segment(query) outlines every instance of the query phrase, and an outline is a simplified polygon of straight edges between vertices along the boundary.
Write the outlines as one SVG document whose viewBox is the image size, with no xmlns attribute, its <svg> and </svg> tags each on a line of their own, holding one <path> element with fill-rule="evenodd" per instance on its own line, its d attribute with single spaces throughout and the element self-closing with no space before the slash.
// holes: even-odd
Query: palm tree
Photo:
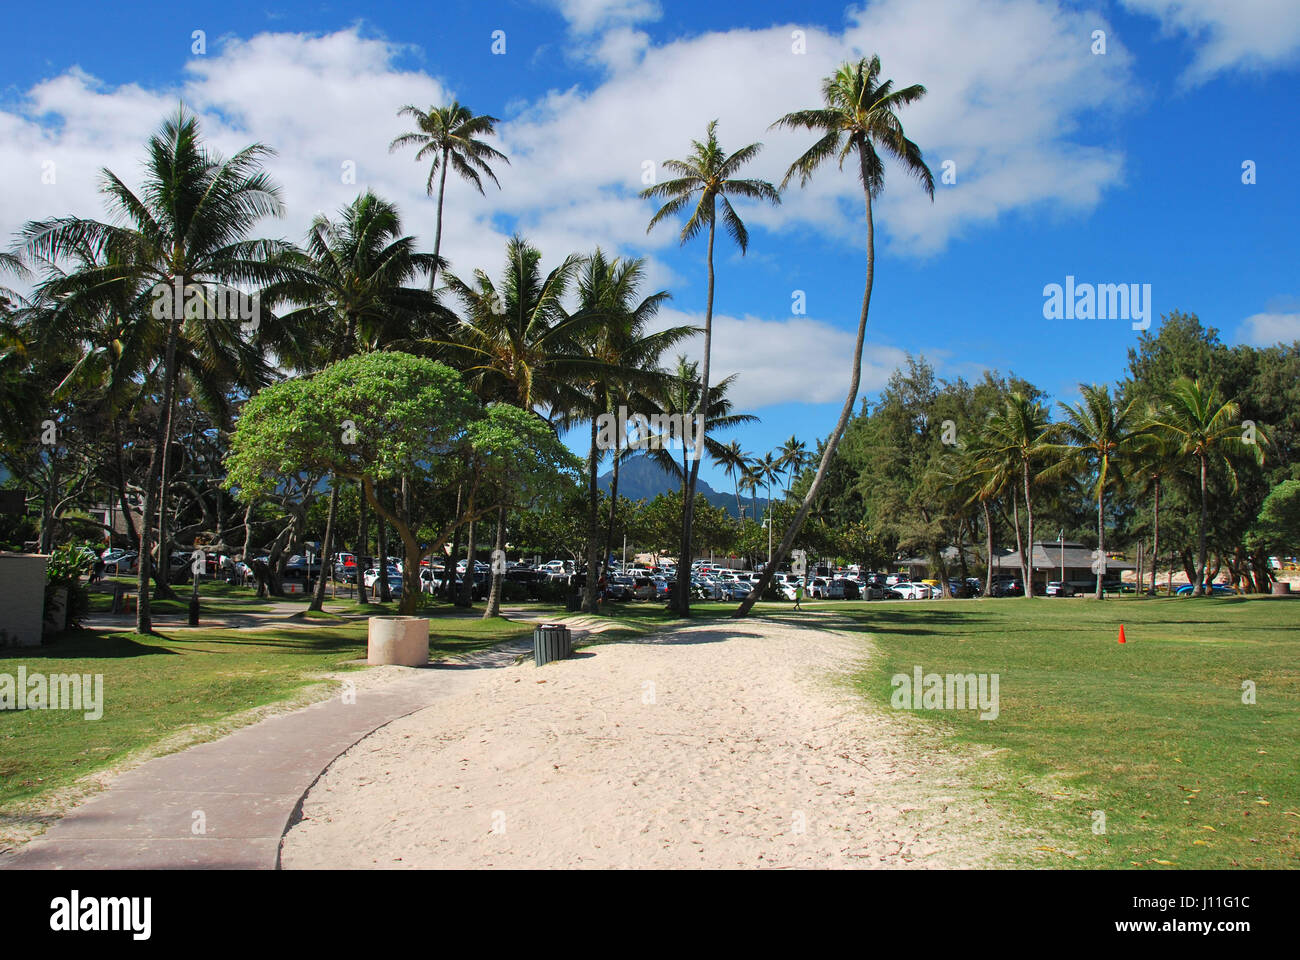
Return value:
<svg viewBox="0 0 1300 960">
<path fill-rule="evenodd" d="M 733 479 L 737 508 L 737 519 L 742 518 L 743 514 L 740 502 L 740 490 L 738 480 L 751 461 L 751 455 L 742 451 L 741 447 L 738 441 L 734 439 L 721 448 L 719 456 L 716 460 L 717 464 L 723 468 L 724 472 L 728 477 Z"/>
<path fill-rule="evenodd" d="M 608 258 L 599 247 L 585 263 L 578 280 L 578 318 L 588 317 L 597 321 L 583 338 L 582 347 L 594 363 L 584 389 L 597 416 L 610 415 L 618 421 L 619 408 L 635 410 L 650 407 L 652 395 L 663 390 L 666 376 L 658 364 L 663 353 L 699 331 L 695 326 L 678 326 L 657 332 L 648 332 L 648 326 L 670 295 L 663 290 L 637 301 L 639 288 L 644 278 L 644 259 Z M 605 567 L 612 545 L 621 461 L 631 452 L 622 445 L 626 438 L 616 429 L 611 450 L 612 480 L 601 567 Z M 589 495 L 594 508 L 595 478 L 593 474 Z M 589 572 L 589 586 L 594 593 L 595 581 Z"/>
<path fill-rule="evenodd" d="M 992 595 L 994 539 L 991 504 L 1003 495 L 1014 483 L 1014 477 L 1005 458 L 1001 457 L 982 431 L 963 445 L 963 463 L 961 474 L 969 481 L 962 486 L 971 490 L 967 503 L 978 502 L 980 506 L 985 528 L 986 550 L 986 571 L 984 593 L 985 598 Z M 1020 531 L 1017 515 L 1015 522 L 1017 539 L 1019 543 Z"/>
<path fill-rule="evenodd" d="M 716 461 L 724 454 L 724 446 L 713 434 L 718 431 L 756 422 L 758 418 L 749 414 L 733 413 L 733 404 L 727 393 L 737 377 L 732 374 L 710 388 L 709 404 L 703 407 L 703 420 L 706 430 L 699 455 L 692 458 L 693 446 L 683 442 L 678 463 L 677 455 L 665 438 L 648 438 L 647 454 L 663 469 L 682 484 L 682 493 L 685 498 L 694 458 L 694 467 L 705 454 Z M 684 422 L 702 407 L 698 396 L 701 385 L 697 364 L 678 355 L 676 366 L 665 381 L 666 387 L 658 396 L 656 414 L 673 418 L 678 422 Z M 689 570 L 689 558 L 683 562 L 682 557 L 688 557 L 691 551 L 689 547 L 678 558 L 678 570 Z M 683 514 L 687 510 L 683 502 Z"/>
<path fill-rule="evenodd" d="M 876 56 L 843 65 L 822 83 L 823 107 L 789 113 L 772 126 L 820 132 L 820 138 L 790 166 L 782 182 L 782 190 L 797 174 L 802 188 L 807 186 L 816 170 L 833 155 L 842 170 L 845 160 L 856 156 L 859 177 L 864 193 L 866 228 L 866 280 L 851 370 L 850 388 L 836 426 L 827 440 L 813 480 L 756 590 L 741 604 L 735 616 L 744 617 L 769 586 L 776 567 L 788 553 L 805 522 L 825 478 L 830 463 L 850 419 L 860 383 L 862 356 L 875 267 L 873 204 L 884 188 L 883 152 L 896 158 L 906 172 L 916 177 L 932 200 L 934 193 L 934 180 L 918 146 L 906 137 L 897 111 L 921 99 L 927 91 L 919 83 L 895 91 L 892 80 L 880 81 L 881 62 Z"/>
<path fill-rule="evenodd" d="M 389 146 L 390 152 L 412 145 L 420 147 L 415 156 L 416 162 L 429 160 L 429 170 L 426 185 L 427 195 L 433 196 L 435 174 L 438 179 L 436 224 L 434 250 L 435 264 L 430 272 L 429 291 L 434 291 L 440 253 L 446 175 L 449 166 L 484 195 L 482 177 L 487 176 L 500 190 L 500 184 L 488 161 L 499 160 L 509 164 L 507 156 L 477 138 L 494 134 L 497 118 L 486 115 L 474 115 L 470 109 L 454 100 L 450 105 L 443 107 L 432 106 L 425 112 L 412 105 L 404 105 L 398 112 L 398 116 L 409 116 L 416 121 L 417 130 L 396 137 Z"/>
<path fill-rule="evenodd" d="M 741 469 L 741 475 L 738 485 L 738 490 L 744 490 L 749 492 L 751 497 L 751 506 L 754 522 L 758 522 L 757 491 L 762 485 L 762 473 L 751 459 Z"/>
<path fill-rule="evenodd" d="M 313 219 L 302 251 L 290 251 L 280 258 L 285 278 L 263 291 L 263 303 L 294 305 L 279 318 L 287 334 L 275 348 L 280 357 L 290 359 L 302 370 L 316 370 L 360 352 L 392 346 L 395 342 L 433 335 L 439 320 L 444 328 L 451 317 L 425 290 L 407 284 L 438 265 L 434 256 L 417 252 L 413 237 L 404 234 L 396 206 L 367 190 L 340 211 L 334 221 L 322 214 Z M 332 487 L 321 554 L 325 564 L 331 555 L 339 492 L 336 482 Z M 324 603 L 326 576 L 319 576 L 310 609 L 320 610 Z M 419 592 L 418 570 L 404 570 L 404 593 Z M 359 518 L 358 553 L 364 554 L 366 520 L 364 508 Z M 386 575 L 377 579 L 379 598 L 385 603 L 391 599 Z M 366 602 L 365 583 L 358 570 L 359 602 Z"/>
<path fill-rule="evenodd" d="M 1208 482 L 1211 465 L 1226 470 L 1233 493 L 1237 489 L 1238 479 L 1234 461 L 1248 455 L 1258 463 L 1264 463 L 1263 444 L 1267 441 L 1262 431 L 1257 431 L 1253 442 L 1247 442 L 1241 425 L 1239 404 L 1224 399 L 1216 387 L 1203 385 L 1201 381 L 1182 377 L 1171 386 L 1161 406 L 1146 424 L 1149 431 L 1165 438 L 1181 460 L 1193 460 L 1198 468 L 1200 488 L 1200 509 L 1196 579 L 1192 592 L 1193 596 L 1203 596 L 1206 564 L 1208 513 Z"/>
<path fill-rule="evenodd" d="M 1022 485 L 1027 518 L 1025 541 L 1021 541 L 1015 489 L 1013 484 L 1013 509 L 1017 514 L 1015 522 L 1026 598 L 1033 598 L 1032 557 L 1034 538 L 1034 520 L 1031 487 L 1037 476 L 1036 470 L 1052 448 L 1053 436 L 1045 408 L 1019 391 L 1014 391 L 1007 397 L 1003 408 L 995 412 L 987 423 L 985 436 L 989 455 L 999 475 L 1016 478 Z"/>
<path fill-rule="evenodd" d="M 546 276 L 541 275 L 541 252 L 516 234 L 507 244 L 505 273 L 499 285 L 481 270 L 474 271 L 473 285 L 449 273 L 446 284 L 463 306 L 464 320 L 443 338 L 428 343 L 462 372 L 484 401 L 507 402 L 529 411 L 545 406 L 551 422 L 585 403 L 575 383 L 591 371 L 594 362 L 582 351 L 581 338 L 600 321 L 600 317 L 569 315 L 562 302 L 583 260 L 576 254 L 570 255 Z M 463 604 L 472 597 L 475 543 L 473 522 L 468 527 L 468 555 Z M 472 501 L 466 513 L 474 513 Z"/>
<path fill-rule="evenodd" d="M 1054 447 L 1063 455 L 1058 470 L 1062 471 L 1083 466 L 1089 467 L 1097 474 L 1093 492 L 1097 504 L 1098 558 L 1095 599 L 1102 599 L 1105 555 L 1104 519 L 1105 493 L 1109 486 L 1121 491 L 1126 483 L 1125 467 L 1137 437 L 1133 424 L 1133 402 L 1125 403 L 1111 396 L 1109 386 L 1080 386 L 1081 401 L 1076 404 L 1060 403 L 1066 418 L 1058 424 L 1060 435 L 1065 443 Z"/>
<path fill-rule="evenodd" d="M 286 248 L 282 242 L 247 239 L 253 227 L 263 217 L 283 214 L 280 192 L 261 167 L 272 151 L 256 143 L 225 159 L 203 147 L 197 120 L 181 108 L 149 139 L 144 186 L 137 194 L 107 168 L 101 172 L 101 189 L 118 224 L 70 217 L 28 223 L 21 233 L 28 255 L 54 262 L 84 246 L 104 253 L 103 266 L 79 271 L 48 284 L 42 293 L 70 309 L 89 308 L 89 302 L 112 296 L 114 285 L 128 284 L 143 291 L 156 291 L 134 304 L 133 315 L 153 314 L 168 290 L 214 285 L 265 284 L 278 277 L 273 261 Z M 159 544 L 165 566 L 168 541 L 166 522 L 167 477 L 164 466 L 172 432 L 178 372 L 178 347 L 186 325 L 199 337 L 238 338 L 238 320 L 186 318 L 179 304 L 169 303 L 173 309 L 159 311 L 166 331 L 163 341 L 162 411 L 146 481 L 138 582 L 137 633 L 152 633 L 148 585 L 151 574 L 151 521 L 159 516 Z"/>
<path fill-rule="evenodd" d="M 809 458 L 805 442 L 798 440 L 794 434 L 780 447 L 780 461 L 781 469 L 785 471 L 787 476 L 785 494 L 788 499 L 790 487 L 793 481 L 802 469 L 807 465 Z"/>
<path fill-rule="evenodd" d="M 1150 429 L 1149 424 L 1156 418 L 1158 407 L 1150 405 L 1144 415 L 1141 428 L 1137 434 L 1136 448 L 1133 454 L 1133 472 L 1141 478 L 1140 492 L 1144 495 L 1149 494 L 1153 497 L 1152 509 L 1151 589 L 1156 587 L 1159 559 L 1161 498 L 1165 481 L 1178 463 L 1178 445 L 1167 435 Z"/>
<path fill-rule="evenodd" d="M 776 203 L 780 202 L 779 192 L 767 181 L 736 178 L 739 171 L 761 151 L 761 143 L 752 143 L 730 154 L 719 145 L 716 134 L 717 120 L 709 122 L 704 141 L 692 141 L 692 151 L 685 160 L 665 160 L 663 166 L 679 176 L 674 179 L 648 187 L 640 196 L 666 200 L 649 222 L 647 233 L 659 222 L 684 210 L 694 201 L 694 209 L 679 234 L 682 246 L 707 227 L 708 237 L 706 257 L 708 278 L 706 300 L 700 398 L 711 397 L 710 374 L 713 305 L 715 288 L 714 249 L 719 206 L 724 227 L 744 255 L 749 239 L 747 229 L 727 197 L 733 196 Z M 684 491 L 683 525 L 679 563 L 681 569 L 689 570 L 694 497 L 700 461 L 697 457 L 691 467 Z M 689 615 L 690 590 L 688 577 L 678 577 L 674 606 L 679 614 Z M 701 411 L 694 408 L 690 414 L 697 419 Z"/>
</svg>

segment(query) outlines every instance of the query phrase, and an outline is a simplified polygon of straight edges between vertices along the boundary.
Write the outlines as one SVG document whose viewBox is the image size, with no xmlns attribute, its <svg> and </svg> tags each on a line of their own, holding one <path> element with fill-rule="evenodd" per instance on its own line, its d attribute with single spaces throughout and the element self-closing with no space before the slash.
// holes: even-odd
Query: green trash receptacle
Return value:
<svg viewBox="0 0 1300 960">
<path fill-rule="evenodd" d="M 567 659 L 572 655 L 571 635 L 568 627 L 562 624 L 539 624 L 534 631 L 534 650 L 535 666 L 541 666 L 554 660 Z"/>
</svg>

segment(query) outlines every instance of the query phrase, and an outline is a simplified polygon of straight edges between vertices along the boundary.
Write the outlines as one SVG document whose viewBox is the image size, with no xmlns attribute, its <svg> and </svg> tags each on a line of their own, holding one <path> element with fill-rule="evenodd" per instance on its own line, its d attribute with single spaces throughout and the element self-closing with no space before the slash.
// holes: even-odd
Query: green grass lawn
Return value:
<svg viewBox="0 0 1300 960">
<path fill-rule="evenodd" d="M 102 719 L 87 722 L 82 713 L 56 710 L 0 711 L 0 823 L 7 805 L 68 784 L 82 775 L 113 764 L 133 751 L 153 745 L 188 726 L 210 724 L 241 712 L 290 698 L 327 673 L 349 668 L 345 662 L 365 657 L 366 622 L 324 622 L 275 630 L 160 630 L 159 637 L 101 630 L 73 632 L 38 650 L 0 650 L 0 672 L 15 675 L 21 664 L 29 672 L 103 674 L 104 706 Z M 481 610 L 469 617 L 453 613 L 431 614 L 431 656 L 435 658 L 470 652 L 531 633 L 531 625 L 501 620 L 481 621 Z"/>
<path fill-rule="evenodd" d="M 881 654 L 858 683 L 863 693 L 889 709 L 893 675 L 921 666 L 925 673 L 998 673 L 1000 716 L 983 722 L 975 711 L 919 710 L 912 712 L 945 742 L 999 751 L 975 773 L 997 801 L 1048 837 L 1028 859 L 1054 866 L 1232 868 L 1300 868 L 1300 602 L 1281 598 L 1073 600 L 1017 599 L 832 605 L 857 629 L 869 632 Z M 1255 683 L 1256 704 L 1243 705 L 1243 680 Z M 1094 833 L 1094 811 L 1105 812 L 1105 834 Z M 1126 627 L 1127 644 L 1116 642 L 1120 622 Z"/>
</svg>

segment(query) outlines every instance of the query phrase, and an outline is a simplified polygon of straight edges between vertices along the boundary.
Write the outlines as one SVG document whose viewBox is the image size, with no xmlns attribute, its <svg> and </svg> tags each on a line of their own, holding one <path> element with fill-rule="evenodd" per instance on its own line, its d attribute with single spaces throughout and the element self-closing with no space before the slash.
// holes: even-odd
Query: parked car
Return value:
<svg viewBox="0 0 1300 960">
<path fill-rule="evenodd" d="M 753 585 L 749 581 L 737 579 L 736 580 L 725 582 L 723 585 L 725 599 L 733 601 L 741 601 L 748 597 L 752 590 Z"/>
<path fill-rule="evenodd" d="M 1024 595 L 1024 583 L 1021 578 L 1007 575 L 1000 575 L 994 578 L 992 586 L 992 597 L 1015 597 Z"/>
<path fill-rule="evenodd" d="M 1207 591 L 1213 596 L 1226 596 L 1235 595 L 1237 592 L 1235 588 L 1223 584 L 1213 583 L 1207 583 L 1205 586 Z M 1193 590 L 1193 585 L 1189 583 L 1176 588 L 1175 595 L 1188 596 L 1192 594 Z"/>
<path fill-rule="evenodd" d="M 897 583 L 892 589 L 904 599 L 913 600 L 920 600 L 931 599 L 933 595 L 933 589 L 929 584 L 918 582 Z"/>
<path fill-rule="evenodd" d="M 124 552 L 114 559 L 105 561 L 104 571 L 105 575 L 124 575 L 138 572 L 138 555 L 134 552 Z"/>
<path fill-rule="evenodd" d="M 848 577 L 838 578 L 832 582 L 839 586 L 843 599 L 856 600 L 860 598 L 861 594 L 861 587 L 857 581 Z"/>
</svg>

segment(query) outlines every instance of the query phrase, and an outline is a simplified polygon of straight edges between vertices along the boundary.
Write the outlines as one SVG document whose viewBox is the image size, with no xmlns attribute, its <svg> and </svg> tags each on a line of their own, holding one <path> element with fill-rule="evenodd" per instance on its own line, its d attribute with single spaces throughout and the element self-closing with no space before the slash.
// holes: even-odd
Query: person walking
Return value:
<svg viewBox="0 0 1300 960">
<path fill-rule="evenodd" d="M 800 610 L 802 609 L 800 604 L 804 594 L 804 581 L 802 578 L 796 583 L 795 592 L 794 610 Z"/>
</svg>

